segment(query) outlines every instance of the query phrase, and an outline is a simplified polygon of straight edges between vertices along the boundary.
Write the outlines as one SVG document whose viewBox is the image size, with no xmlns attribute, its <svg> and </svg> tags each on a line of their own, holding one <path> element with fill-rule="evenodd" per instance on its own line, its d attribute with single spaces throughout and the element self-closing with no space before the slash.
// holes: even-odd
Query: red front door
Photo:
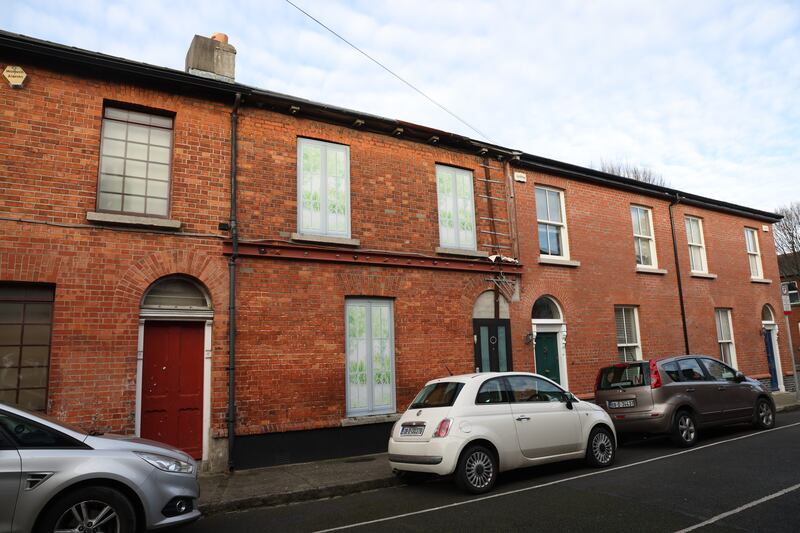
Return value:
<svg viewBox="0 0 800 533">
<path fill-rule="evenodd" d="M 144 333 L 141 420 L 141 436 L 180 448 L 197 460 L 202 456 L 203 359 L 204 339 L 204 324 L 200 322 L 146 322 Z"/>
</svg>

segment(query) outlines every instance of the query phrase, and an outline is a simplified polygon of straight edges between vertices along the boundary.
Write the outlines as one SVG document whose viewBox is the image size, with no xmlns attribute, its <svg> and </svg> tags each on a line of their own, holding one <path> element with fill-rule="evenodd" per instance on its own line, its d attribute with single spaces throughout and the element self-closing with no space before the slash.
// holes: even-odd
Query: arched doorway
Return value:
<svg viewBox="0 0 800 533">
<path fill-rule="evenodd" d="M 206 459 L 208 455 L 208 437 L 210 421 L 210 378 L 212 310 L 211 301 L 204 287 L 193 279 L 182 276 L 169 276 L 156 281 L 146 291 L 141 303 L 137 366 L 136 432 L 139 436 L 170 444 L 183 450 L 196 459 Z"/>
<path fill-rule="evenodd" d="M 778 332 L 778 326 L 775 321 L 775 314 L 773 309 L 769 304 L 765 304 L 762 308 L 761 317 L 762 329 L 762 333 L 764 337 L 765 348 L 770 376 L 770 385 L 772 390 L 784 390 L 784 386 L 780 360 L 779 348 L 777 340 Z"/>
<path fill-rule="evenodd" d="M 497 291 L 484 291 L 476 300 L 473 310 L 473 334 L 476 372 L 505 371 L 512 371 L 511 341 L 509 311 L 509 304 L 505 297 Z"/>
<path fill-rule="evenodd" d="M 566 326 L 563 313 L 555 299 L 549 296 L 542 296 L 535 301 L 532 310 L 532 335 L 534 348 L 535 368 L 536 372 L 551 379 L 567 389 L 568 386 L 568 377 L 565 348 L 566 336 Z"/>
</svg>

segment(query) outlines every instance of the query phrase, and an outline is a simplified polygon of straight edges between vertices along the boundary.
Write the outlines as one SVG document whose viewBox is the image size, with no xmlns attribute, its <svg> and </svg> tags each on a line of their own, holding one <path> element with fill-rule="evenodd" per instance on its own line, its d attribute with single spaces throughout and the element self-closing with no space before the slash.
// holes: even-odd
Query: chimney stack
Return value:
<svg viewBox="0 0 800 533">
<path fill-rule="evenodd" d="M 235 78 L 235 57 L 236 51 L 234 47 L 228 43 L 228 36 L 223 33 L 214 33 L 210 38 L 197 35 L 194 36 L 186 56 L 185 71 L 198 76 L 233 83 Z"/>
</svg>

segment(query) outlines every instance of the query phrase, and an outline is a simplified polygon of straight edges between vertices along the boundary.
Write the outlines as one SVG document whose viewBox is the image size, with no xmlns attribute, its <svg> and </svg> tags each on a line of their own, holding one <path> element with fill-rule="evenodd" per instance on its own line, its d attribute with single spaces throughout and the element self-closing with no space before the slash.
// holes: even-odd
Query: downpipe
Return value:
<svg viewBox="0 0 800 533">
<path fill-rule="evenodd" d="M 238 255 L 237 196 L 237 144 L 238 112 L 242 101 L 241 94 L 237 92 L 231 114 L 231 147 L 230 190 L 231 199 L 229 228 L 232 245 L 232 252 L 228 260 L 229 272 L 229 300 L 228 319 L 229 323 L 228 332 L 229 357 L 228 366 L 228 411 L 226 416 L 228 439 L 228 468 L 231 472 L 234 468 L 235 433 L 236 421 L 235 358 L 236 336 L 236 263 Z"/>
<path fill-rule="evenodd" d="M 681 272 L 676 237 L 675 225 L 673 213 L 673 207 L 680 203 L 681 199 L 680 195 L 676 193 L 674 199 L 670 201 L 669 210 L 669 214 L 674 257 L 677 280 L 677 284 L 679 299 L 683 334 L 685 350 L 685 354 L 690 354 L 688 332 L 687 325 Z"/>
</svg>

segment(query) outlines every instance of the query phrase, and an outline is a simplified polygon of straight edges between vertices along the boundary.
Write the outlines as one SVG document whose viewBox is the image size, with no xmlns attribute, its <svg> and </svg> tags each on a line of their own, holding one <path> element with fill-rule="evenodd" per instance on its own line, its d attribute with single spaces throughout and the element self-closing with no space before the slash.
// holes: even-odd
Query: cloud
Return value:
<svg viewBox="0 0 800 533">
<path fill-rule="evenodd" d="M 800 62 L 800 7 L 796 2 L 688 1 L 639 2 L 622 0 L 549 2 L 487 1 L 351 1 L 297 0 L 300 6 L 501 144 L 583 166 L 604 160 L 623 160 L 652 167 L 676 188 L 766 210 L 800 198 Z M 194 33 L 227 32 L 237 50 L 237 81 L 269 89 L 477 137 L 476 133 L 418 95 L 286 3 L 253 1 L 232 2 L 176 0 L 168 3 L 152 0 L 65 3 L 36 0 L 10 3 L 0 15 L 0 27 L 12 31 L 179 69 Z"/>
</svg>

